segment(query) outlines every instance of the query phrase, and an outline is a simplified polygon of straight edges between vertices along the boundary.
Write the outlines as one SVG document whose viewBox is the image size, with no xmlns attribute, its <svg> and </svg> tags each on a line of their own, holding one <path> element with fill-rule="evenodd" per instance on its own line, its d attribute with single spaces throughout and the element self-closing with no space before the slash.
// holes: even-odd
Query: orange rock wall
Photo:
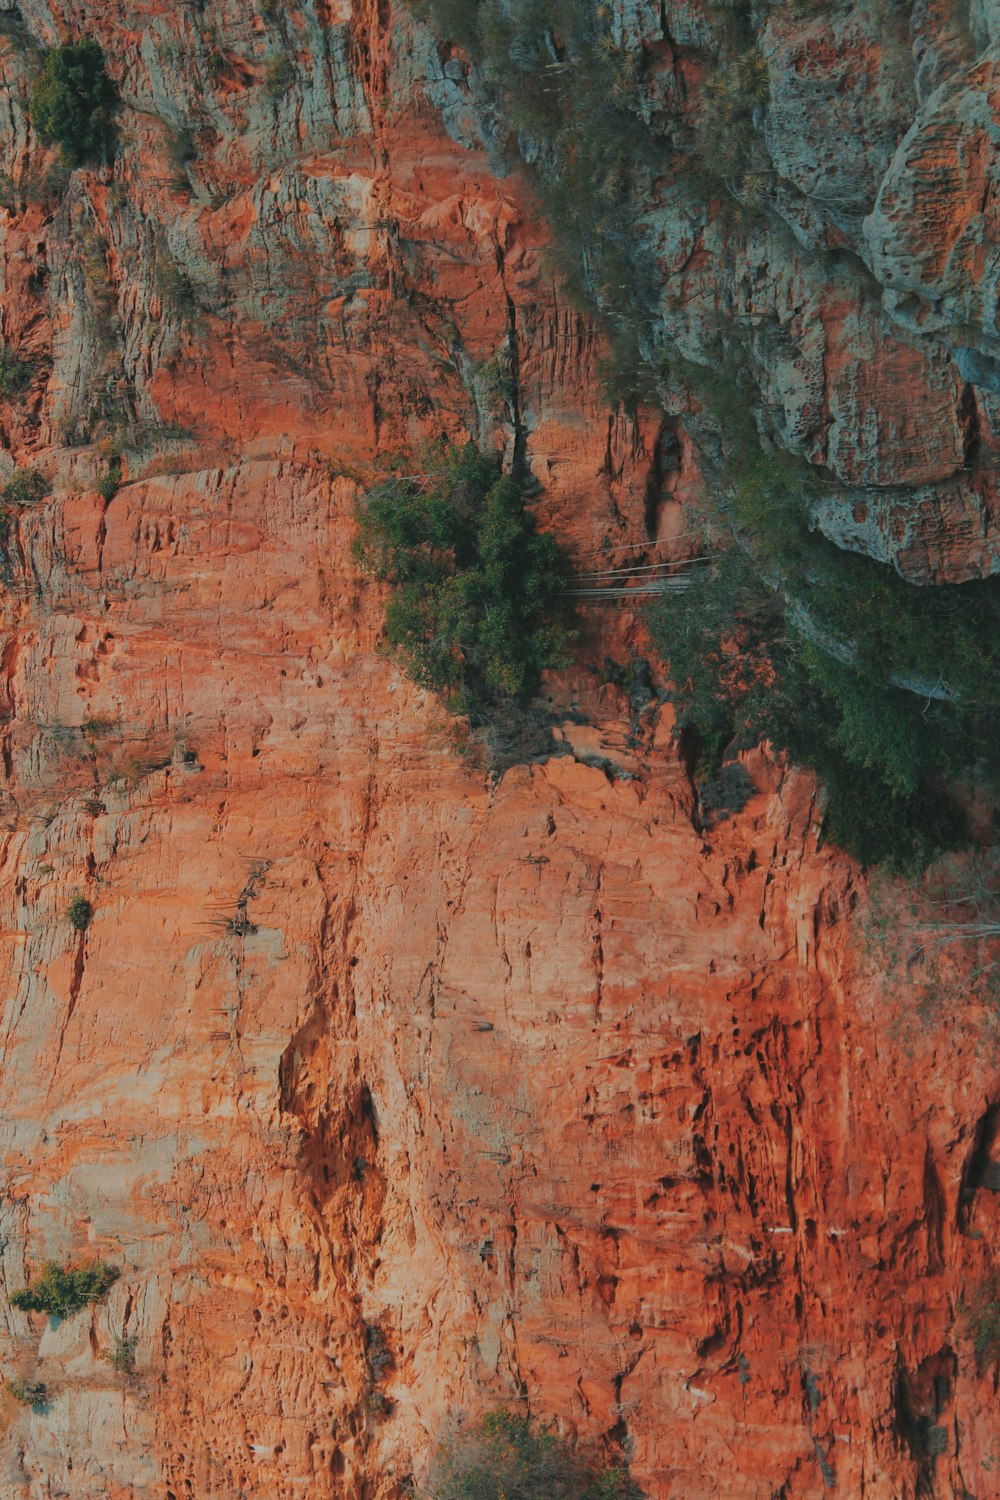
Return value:
<svg viewBox="0 0 1000 1500">
<path fill-rule="evenodd" d="M 526 444 L 546 520 L 578 555 L 680 529 L 678 499 L 700 483 L 682 431 L 609 412 L 599 393 L 597 338 L 555 286 L 523 185 L 445 131 L 425 87 L 435 48 L 404 16 L 359 0 L 281 14 L 282 42 L 299 71 L 292 94 L 272 102 L 260 85 L 273 39 L 262 16 L 237 0 L 203 13 L 165 5 L 25 4 L 31 36 L 98 34 L 126 101 L 116 173 L 77 172 L 54 214 L 24 202 L 1 216 L 4 335 L 38 360 L 32 397 L 2 413 L 9 450 L 44 466 L 54 493 L 10 523 L 3 602 L 1 1269 L 8 1292 L 46 1257 L 106 1256 L 124 1269 L 107 1302 L 52 1327 L 1 1302 L 3 1370 L 47 1380 L 53 1395 L 44 1413 L 5 1403 L 0 1422 L 0 1493 L 15 1500 L 392 1498 L 458 1412 L 513 1401 L 614 1454 L 624 1450 L 650 1500 L 848 1495 L 877 1500 L 996 1492 L 995 1373 L 978 1374 L 958 1305 L 995 1250 L 997 1072 L 988 1021 L 959 994 L 915 1025 L 906 988 L 884 985 L 863 940 L 864 885 L 844 857 L 819 847 L 812 781 L 748 755 L 756 794 L 734 820 L 700 832 L 666 706 L 632 711 L 605 667 L 641 640 L 630 615 L 588 617 L 577 667 L 550 684 L 563 753 L 492 780 L 455 755 L 439 708 L 378 653 L 383 594 L 350 561 L 354 499 L 377 454 L 444 432 Z M 100 456 L 65 439 L 110 389 L 150 431 L 110 503 L 93 489 Z M 169 156 L 170 103 L 198 119 L 200 152 L 181 187 Z M 17 182 L 50 163 L 13 103 L 8 169 Z M 119 1335 L 138 1337 L 135 1378 L 116 1373 L 105 1358 Z M 509 402 L 481 374 L 495 356 L 517 375 Z M 82 936 L 63 916 L 77 890 L 96 913 Z M 6 79 L 27 76 L 22 37 L 3 48 Z M 193 309 L 164 272 L 164 243 L 192 290 Z M 201 70 L 211 45 L 223 57 L 209 89 Z M 371 1369 L 376 1324 L 392 1363 Z"/>
</svg>

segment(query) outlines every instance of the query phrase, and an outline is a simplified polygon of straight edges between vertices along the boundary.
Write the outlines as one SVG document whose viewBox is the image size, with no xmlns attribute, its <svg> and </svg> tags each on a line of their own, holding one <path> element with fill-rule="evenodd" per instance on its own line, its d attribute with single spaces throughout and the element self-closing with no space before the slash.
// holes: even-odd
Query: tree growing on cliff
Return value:
<svg viewBox="0 0 1000 1500">
<path fill-rule="evenodd" d="M 64 1317 L 84 1306 L 105 1296 L 120 1274 L 119 1268 L 104 1262 L 97 1261 L 78 1266 L 62 1266 L 55 1260 L 45 1262 L 39 1275 L 25 1287 L 12 1293 L 10 1299 L 12 1305 L 23 1310 L 43 1312 L 53 1316 Z"/>
<path fill-rule="evenodd" d="M 77 893 L 70 902 L 66 914 L 67 918 L 75 931 L 82 933 L 87 930 L 93 915 L 93 909 L 91 904 L 84 895 Z"/>
<path fill-rule="evenodd" d="M 370 490 L 360 510 L 354 553 L 364 570 L 393 586 L 386 612 L 386 636 L 390 648 L 416 683 L 443 693 L 453 709 L 485 720 L 500 705 L 531 696 L 543 670 L 566 665 L 572 633 L 562 596 L 567 571 L 555 538 L 537 532 L 518 483 L 500 472 L 498 461 L 470 446 L 446 449 L 426 474 L 390 479 Z"/>
<path fill-rule="evenodd" d="M 709 774 L 728 742 L 766 739 L 817 771 L 827 790 L 826 833 L 863 862 L 913 872 L 968 837 L 966 820 L 951 784 L 969 769 L 1000 784 L 1000 676 L 994 644 L 1000 627 L 1000 590 L 995 579 L 940 590 L 918 587 L 872 559 L 839 550 L 811 527 L 807 500 L 813 480 L 804 462 L 762 448 L 752 421 L 727 418 L 732 455 L 727 498 L 716 509 L 711 549 L 716 555 L 695 590 L 659 598 L 650 610 L 650 628 L 673 682 L 679 724 L 695 742 L 703 770 Z M 707 379 L 703 397 L 714 410 L 720 376 Z"/>
<path fill-rule="evenodd" d="M 540 1424 L 512 1412 L 500 1409 L 486 1413 L 467 1434 L 443 1445 L 437 1455 L 429 1490 L 432 1500 L 639 1500 L 640 1494 L 623 1467 L 607 1467 L 584 1458 L 570 1444 Z"/>
<path fill-rule="evenodd" d="M 101 154 L 106 147 L 110 132 L 110 112 L 115 100 L 114 86 L 105 73 L 103 50 L 93 41 L 83 40 L 51 50 L 48 54 L 31 93 L 31 117 L 33 125 L 42 138 L 59 144 L 63 162 L 73 168 Z"/>
</svg>

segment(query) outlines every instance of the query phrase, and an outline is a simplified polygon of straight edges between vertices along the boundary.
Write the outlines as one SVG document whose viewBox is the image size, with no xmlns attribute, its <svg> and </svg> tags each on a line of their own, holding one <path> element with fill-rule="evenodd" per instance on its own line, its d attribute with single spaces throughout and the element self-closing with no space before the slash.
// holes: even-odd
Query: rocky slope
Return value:
<svg viewBox="0 0 1000 1500">
<path fill-rule="evenodd" d="M 46 1410 L 3 1404 L 0 1489 L 14 1499 L 397 1497 L 458 1413 L 514 1401 L 630 1462 L 652 1500 L 840 1494 L 878 1500 L 996 1493 L 996 1368 L 979 1369 L 962 1306 L 987 1279 L 996 1249 L 1000 1092 L 991 1014 L 953 964 L 933 1005 L 864 920 L 868 889 L 848 860 L 821 845 L 813 781 L 747 752 L 753 794 L 739 813 L 706 831 L 659 699 L 613 686 L 606 661 L 642 644 L 630 614 L 592 616 L 576 668 L 550 685 L 559 753 L 494 780 L 454 754 L 440 710 L 378 653 L 383 592 L 355 572 L 349 550 L 357 492 L 379 456 L 442 433 L 522 445 L 543 490 L 538 511 L 580 558 L 682 532 L 681 503 L 704 483 L 681 420 L 609 411 L 596 376 L 600 341 L 554 281 L 524 183 L 489 156 L 465 66 L 403 13 L 375 0 L 308 0 L 302 7 L 26 0 L 2 13 L 5 209 L 0 215 L 4 343 L 35 361 L 31 391 L 1 409 L 8 463 L 37 462 L 53 493 L 9 520 L 2 605 L 2 1277 L 8 1294 L 46 1257 L 106 1256 L 124 1269 L 107 1302 L 53 1326 L 1 1304 L 3 1370 L 48 1382 Z M 745 249 L 743 306 L 779 296 L 810 352 L 768 357 L 768 377 L 791 403 L 810 389 L 810 433 L 844 481 L 918 529 L 857 525 L 927 578 L 994 567 L 990 279 L 995 276 L 995 25 L 985 5 L 970 14 L 959 61 L 940 43 L 946 21 L 928 6 L 913 12 L 917 89 L 874 111 L 867 80 L 896 64 L 855 9 L 821 46 L 823 22 L 774 11 L 766 48 L 796 202 L 811 205 L 804 241 L 858 223 L 892 301 L 876 315 L 865 291 L 807 275 L 794 242 Z M 30 131 L 23 98 L 41 46 L 87 31 L 102 42 L 124 103 L 114 167 L 63 174 Z M 715 22 L 698 4 L 621 5 L 622 33 L 655 41 L 685 88 Z M 711 277 L 708 229 L 694 227 L 671 282 L 681 316 Z M 933 161 L 952 164 L 935 207 L 952 251 L 911 206 Z M 850 182 L 832 185 L 817 159 L 839 129 L 859 146 Z M 95 488 L 108 431 L 124 434 L 124 486 L 108 500 Z M 106 1361 L 121 1334 L 139 1339 L 133 1379 Z M 64 917 L 76 891 L 95 907 L 82 935 Z"/>
</svg>

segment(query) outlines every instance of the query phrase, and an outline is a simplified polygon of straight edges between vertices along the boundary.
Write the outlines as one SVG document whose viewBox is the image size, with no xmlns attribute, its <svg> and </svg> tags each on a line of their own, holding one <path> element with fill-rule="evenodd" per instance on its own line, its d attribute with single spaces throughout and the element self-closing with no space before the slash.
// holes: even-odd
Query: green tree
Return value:
<svg viewBox="0 0 1000 1500">
<path fill-rule="evenodd" d="M 51 50 L 32 89 L 31 116 L 34 126 L 42 138 L 59 144 L 63 161 L 71 167 L 100 156 L 106 147 L 110 132 L 110 112 L 115 100 L 114 88 L 105 71 L 103 51 L 97 43 L 86 39 Z"/>
<path fill-rule="evenodd" d="M 79 932 L 85 932 L 89 926 L 93 915 L 93 909 L 91 903 L 82 894 L 76 894 L 70 902 L 66 912 L 67 918 L 74 929 Z"/>
<path fill-rule="evenodd" d="M 49 492 L 49 480 L 40 470 L 33 468 L 20 468 L 5 484 L 2 491 L 2 501 L 8 505 L 28 505 L 41 501 Z"/>
<path fill-rule="evenodd" d="M 394 587 L 386 612 L 386 639 L 412 680 L 445 694 L 454 707 L 485 718 L 500 704 L 527 698 L 537 687 L 541 671 L 566 664 L 572 634 L 563 597 L 567 573 L 560 549 L 552 536 L 538 533 L 517 482 L 500 472 L 497 461 L 470 445 L 444 450 L 426 475 L 389 479 L 369 492 L 360 510 L 354 553 L 365 570 Z"/>
<path fill-rule="evenodd" d="M 97 1261 L 78 1266 L 62 1266 L 55 1260 L 45 1262 L 39 1275 L 25 1287 L 12 1293 L 10 1299 L 12 1305 L 23 1310 L 43 1312 L 56 1316 L 63 1317 L 104 1296 L 121 1274 L 118 1267 Z"/>
</svg>

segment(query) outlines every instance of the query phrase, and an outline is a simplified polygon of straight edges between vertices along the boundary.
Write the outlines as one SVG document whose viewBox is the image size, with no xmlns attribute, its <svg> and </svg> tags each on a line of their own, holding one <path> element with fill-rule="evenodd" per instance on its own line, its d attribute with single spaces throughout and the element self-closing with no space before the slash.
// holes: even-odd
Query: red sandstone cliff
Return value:
<svg viewBox="0 0 1000 1500">
<path fill-rule="evenodd" d="M 10 104 L 5 164 L 15 189 L 0 224 L 3 336 L 37 361 L 33 393 L 2 411 L 7 448 L 52 476 L 52 497 L 12 519 L 3 603 L 3 811 L 0 892 L 4 972 L 0 1264 L 8 1293 L 45 1257 L 104 1255 L 124 1268 L 107 1302 L 54 1328 L 3 1305 L 3 1369 L 46 1378 L 54 1395 L 43 1414 L 5 1403 L 0 1461 L 4 1497 L 273 1499 L 396 1496 L 456 1412 L 514 1400 L 585 1439 L 623 1448 L 652 1500 L 840 1494 L 878 1500 L 1000 1493 L 995 1369 L 979 1373 L 960 1310 L 996 1253 L 999 1082 L 991 1017 L 954 975 L 935 1009 L 864 940 L 866 888 L 846 858 L 820 847 L 812 780 L 748 756 L 757 792 L 739 815 L 703 834 L 664 707 L 631 707 L 607 679 L 605 655 L 634 641 L 631 621 L 591 619 L 577 668 L 551 687 L 570 752 L 491 781 L 454 756 L 440 710 L 377 652 L 383 597 L 350 561 L 354 498 L 376 455 L 439 432 L 512 438 L 512 412 L 476 374 L 495 356 L 516 357 L 518 406 L 545 518 L 578 553 L 676 528 L 676 498 L 699 485 L 685 434 L 609 412 L 599 393 L 596 337 L 553 284 L 521 182 L 495 178 L 429 36 L 382 4 L 328 0 L 266 18 L 243 0 L 207 7 L 24 1 L 0 48 Z M 126 104 L 115 173 L 82 170 L 40 205 L 52 156 L 30 138 L 20 95 L 36 41 L 86 30 L 103 42 Z M 110 410 L 144 428 L 110 503 L 93 489 L 100 456 L 85 442 Z M 275 100 L 261 85 L 277 49 L 294 59 L 297 85 Z M 138 1337 L 136 1380 L 123 1380 L 104 1358 L 119 1333 Z M 77 935 L 63 915 L 76 890 L 93 902 L 93 925 Z M 393 1359 L 374 1382 L 365 1328 L 378 1325 Z M 178 131 L 194 123 L 196 158 L 178 166 Z"/>
</svg>

